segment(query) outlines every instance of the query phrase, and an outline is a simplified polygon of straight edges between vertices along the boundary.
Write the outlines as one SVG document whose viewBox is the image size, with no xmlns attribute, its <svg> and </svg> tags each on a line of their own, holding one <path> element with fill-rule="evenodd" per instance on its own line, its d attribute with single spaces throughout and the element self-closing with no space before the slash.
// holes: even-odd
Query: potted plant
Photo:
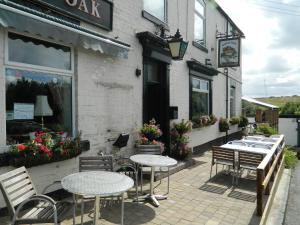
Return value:
<svg viewBox="0 0 300 225">
<path fill-rule="evenodd" d="M 248 130 L 246 128 L 249 123 L 247 117 L 241 116 L 240 117 L 240 121 L 238 127 L 242 128 L 242 131 L 244 135 L 248 135 Z"/>
<path fill-rule="evenodd" d="M 231 117 L 229 121 L 230 125 L 236 125 L 240 123 L 240 118 L 238 117 Z"/>
<path fill-rule="evenodd" d="M 229 124 L 227 120 L 228 119 L 225 119 L 221 117 L 219 120 L 219 131 L 222 132 L 227 132 L 229 129 Z"/>
<path fill-rule="evenodd" d="M 140 149 L 145 149 L 143 150 L 156 148 L 160 149 L 161 153 L 164 151 L 164 145 L 163 143 L 159 141 L 159 139 L 162 135 L 162 132 L 159 127 L 159 124 L 156 124 L 156 123 L 155 119 L 151 119 L 148 124 L 146 122 L 143 126 L 139 131 L 139 139 L 137 142 L 137 148 Z"/>
<path fill-rule="evenodd" d="M 16 167 L 22 166 L 29 167 L 35 166 L 47 163 L 64 160 L 77 156 L 81 153 L 80 142 L 80 133 L 75 139 L 68 137 L 66 138 L 62 136 L 64 132 L 56 133 L 55 134 L 40 130 L 35 132 L 35 138 L 25 143 L 10 146 L 9 155 L 10 153 L 10 164 Z"/>
<path fill-rule="evenodd" d="M 171 156 L 175 158 L 180 160 L 184 159 L 191 153 L 191 149 L 188 145 L 189 141 L 189 138 L 187 134 L 192 130 L 192 122 L 183 120 L 179 123 L 174 123 L 173 127 L 170 132 L 171 140 L 170 151 L 171 149 Z"/>
<path fill-rule="evenodd" d="M 213 114 L 209 116 L 204 116 L 193 118 L 192 123 L 193 121 L 193 128 L 199 128 L 207 126 L 214 125 L 217 121 L 217 119 Z"/>
</svg>

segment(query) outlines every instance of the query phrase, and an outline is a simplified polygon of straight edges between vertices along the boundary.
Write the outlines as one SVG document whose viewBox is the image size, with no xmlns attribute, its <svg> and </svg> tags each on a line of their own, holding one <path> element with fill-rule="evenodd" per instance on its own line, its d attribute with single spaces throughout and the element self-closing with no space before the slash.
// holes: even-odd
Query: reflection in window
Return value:
<svg viewBox="0 0 300 225">
<path fill-rule="evenodd" d="M 204 79 L 192 78 L 192 101 L 191 105 L 192 111 L 192 121 L 193 119 L 197 119 L 200 117 L 204 115 L 208 115 L 212 112 L 208 111 L 210 110 L 210 101 L 209 103 L 210 95 L 210 82 Z"/>
<path fill-rule="evenodd" d="M 10 62 L 14 62 L 34 65 L 59 69 L 66 70 L 71 70 L 71 48 L 67 47 L 28 37 L 12 33 L 8 33 L 8 58 Z"/>
<path fill-rule="evenodd" d="M 21 70 L 7 68 L 5 72 L 6 76 L 6 120 L 7 144 L 20 143 L 30 139 L 31 132 L 41 129 L 41 116 L 36 112 L 37 102 L 37 96 L 46 96 L 43 100 L 45 104 L 49 104 L 48 115 L 46 111 L 44 118 L 44 127 L 50 131 L 56 132 L 61 131 L 67 132 L 70 135 L 72 135 L 72 78 L 68 76 L 57 75 L 48 73 L 37 72 Z"/>
<path fill-rule="evenodd" d="M 205 44 L 205 3 L 202 1 L 204 0 L 195 0 L 195 5 L 194 24 L 194 38 L 195 42 L 196 42 L 203 45 Z"/>
<path fill-rule="evenodd" d="M 144 10 L 156 17 L 160 20 L 164 22 L 166 22 L 166 0 L 144 0 Z"/>
</svg>

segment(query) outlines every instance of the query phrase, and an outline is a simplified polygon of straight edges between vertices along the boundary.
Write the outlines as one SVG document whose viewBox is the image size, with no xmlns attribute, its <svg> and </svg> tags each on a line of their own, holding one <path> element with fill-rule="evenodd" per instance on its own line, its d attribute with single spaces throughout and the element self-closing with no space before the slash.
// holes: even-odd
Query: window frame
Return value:
<svg viewBox="0 0 300 225">
<path fill-rule="evenodd" d="M 230 85 L 229 92 L 230 92 L 229 95 L 229 112 L 230 118 L 231 118 L 236 116 L 236 87 L 232 85 Z M 231 92 L 232 88 L 234 90 L 234 94 L 232 97 Z M 233 108 L 233 114 L 231 113 L 232 111 Z M 231 105 L 231 101 L 232 99 L 232 103 Z"/>
<path fill-rule="evenodd" d="M 193 42 L 194 46 L 201 49 L 206 47 L 206 4 L 204 0 L 195 0 L 194 9 L 194 33 Z M 195 35 L 195 21 L 196 15 L 200 17 L 203 21 L 203 41 L 201 44 L 200 42 L 196 40 Z M 197 2 L 203 6 L 204 10 L 204 15 L 201 15 L 196 9 L 196 2 Z M 207 49 L 203 49 L 204 51 Z"/>
<path fill-rule="evenodd" d="M 4 65 L 2 70 L 4 77 L 4 88 L 5 89 L 6 85 L 6 69 L 8 68 L 22 70 L 37 72 L 42 72 L 55 75 L 71 77 L 71 101 L 72 107 L 71 111 L 72 121 L 72 134 L 73 138 L 76 134 L 76 127 L 75 112 L 76 114 L 75 105 L 76 104 L 75 97 L 75 86 L 74 65 L 75 63 L 74 50 L 73 46 L 65 44 L 58 43 L 54 41 L 50 41 L 44 38 L 42 38 L 26 33 L 16 32 L 10 29 L 5 30 L 4 51 L 5 51 L 4 58 Z M 54 68 L 35 65 L 23 63 L 13 62 L 9 61 L 8 56 L 8 39 L 9 41 L 8 34 L 9 32 L 18 34 L 26 37 L 36 38 L 34 39 L 45 41 L 67 47 L 69 47 L 71 51 L 71 70 L 63 70 Z M 6 124 L 6 113 L 5 114 L 5 130 L 4 135 L 5 141 L 7 141 Z M 4 105 L 5 113 L 6 111 L 6 100 L 5 99 Z M 4 98 L 6 99 L 6 92 L 4 89 Z M 1 153 L 1 148 L 0 151 Z"/>
<path fill-rule="evenodd" d="M 168 0 L 163 0 L 164 2 L 164 20 L 162 20 L 148 11 L 144 8 L 144 0 L 143 1 L 143 5 L 142 16 L 148 20 L 158 25 L 162 25 L 168 29 Z"/>
<path fill-rule="evenodd" d="M 208 116 L 213 114 L 213 106 L 212 108 L 213 103 L 213 99 L 212 97 L 213 93 L 212 89 L 213 91 L 212 84 L 213 86 L 213 81 L 204 77 L 194 75 L 190 73 L 190 95 L 189 108 L 190 112 L 189 114 L 190 120 L 192 120 L 193 114 L 192 102 L 193 86 L 193 79 L 204 80 L 202 81 L 208 82 L 208 91 L 198 91 L 201 93 L 208 93 Z"/>
</svg>

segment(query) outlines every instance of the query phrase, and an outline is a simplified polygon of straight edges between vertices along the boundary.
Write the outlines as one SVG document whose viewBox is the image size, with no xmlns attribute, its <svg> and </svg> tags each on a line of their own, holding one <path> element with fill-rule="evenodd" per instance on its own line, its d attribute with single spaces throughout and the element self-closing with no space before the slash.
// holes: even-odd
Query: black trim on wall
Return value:
<svg viewBox="0 0 300 225">
<path fill-rule="evenodd" d="M 213 76 L 214 76 L 218 75 L 219 71 L 214 68 L 210 66 L 207 66 L 197 61 L 193 60 L 189 60 L 188 62 L 187 60 L 188 67 L 192 70 L 194 70 L 200 73 L 202 73 L 206 75 Z"/>
</svg>

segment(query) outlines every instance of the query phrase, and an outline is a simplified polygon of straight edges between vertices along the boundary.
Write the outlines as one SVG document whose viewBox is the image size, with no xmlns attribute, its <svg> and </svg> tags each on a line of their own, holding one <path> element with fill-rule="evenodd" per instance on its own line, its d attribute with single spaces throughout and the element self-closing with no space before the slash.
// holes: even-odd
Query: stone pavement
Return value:
<svg viewBox="0 0 300 225">
<path fill-rule="evenodd" d="M 296 167 L 292 172 L 291 182 L 290 184 L 288 200 L 285 218 L 284 225 L 299 225 L 300 217 L 299 208 L 300 210 L 300 197 L 299 199 L 300 193 L 300 164 L 299 161 Z"/>
<path fill-rule="evenodd" d="M 131 199 L 126 200 L 125 207 L 125 225 L 137 225 L 141 224 L 154 225 L 233 225 L 259 225 L 259 219 L 256 215 L 256 202 L 255 183 L 254 176 L 250 174 L 247 178 L 240 179 L 238 187 L 233 187 L 231 183 L 231 176 L 221 171 L 222 166 L 218 165 L 219 172 L 215 176 L 215 168 L 213 168 L 213 178 L 209 180 L 211 153 L 205 153 L 204 155 L 196 157 L 197 163 L 192 167 L 183 170 L 171 176 L 171 189 L 169 195 L 168 200 L 160 201 L 161 206 L 157 208 L 148 203 L 133 203 Z M 120 224 L 120 206 L 116 204 L 112 206 L 107 206 L 101 209 L 101 217 L 99 224 L 107 225 Z M 92 202 L 86 207 L 87 211 L 84 217 L 85 221 L 85 225 L 92 224 L 92 220 L 91 215 L 88 211 L 92 209 Z M 167 181 L 165 178 L 161 185 L 154 191 L 157 193 L 165 193 Z M 9 225 L 8 217 L 2 217 L 0 220 L 0 225 Z M 69 219 L 61 225 L 72 225 L 71 214 Z M 77 224 L 80 224 L 79 215 L 76 219 Z M 149 184 L 144 188 L 149 189 Z"/>
</svg>

